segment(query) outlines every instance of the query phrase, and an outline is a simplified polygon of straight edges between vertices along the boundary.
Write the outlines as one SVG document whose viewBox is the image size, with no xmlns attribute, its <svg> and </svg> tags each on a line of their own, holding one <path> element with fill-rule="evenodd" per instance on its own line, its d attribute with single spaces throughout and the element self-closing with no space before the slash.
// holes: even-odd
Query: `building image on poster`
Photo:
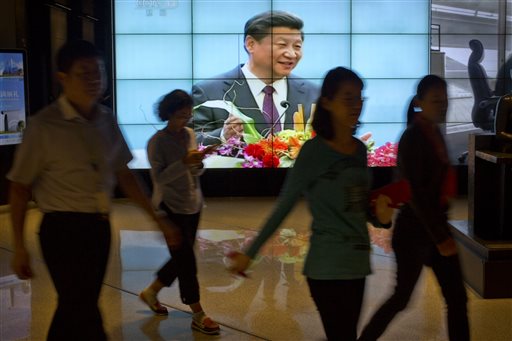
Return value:
<svg viewBox="0 0 512 341">
<path fill-rule="evenodd" d="M 8 145 L 21 143 L 23 131 L 26 126 L 26 78 L 24 63 L 24 52 L 20 50 L 0 50 L 0 145 Z"/>
</svg>

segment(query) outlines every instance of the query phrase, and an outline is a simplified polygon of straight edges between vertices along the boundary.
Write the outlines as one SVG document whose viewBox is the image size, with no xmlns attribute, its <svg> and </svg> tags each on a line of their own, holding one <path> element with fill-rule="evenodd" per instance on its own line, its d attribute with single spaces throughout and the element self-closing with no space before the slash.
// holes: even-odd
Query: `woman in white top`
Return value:
<svg viewBox="0 0 512 341">
<path fill-rule="evenodd" d="M 167 126 L 153 135 L 148 144 L 148 156 L 151 167 L 151 173 L 153 184 L 153 204 L 165 213 L 168 217 L 180 230 L 183 238 L 182 245 L 178 248 L 171 250 L 172 257 L 157 273 L 157 278 L 146 288 L 140 294 L 140 298 L 158 315 L 167 315 L 167 309 L 157 300 L 157 295 L 163 287 L 169 287 L 178 277 L 181 298 L 182 302 L 190 306 L 193 313 L 192 328 L 207 334 L 218 334 L 220 329 L 218 324 L 205 315 L 200 302 L 196 261 L 193 249 L 203 201 L 199 178 L 203 171 L 202 159 L 211 148 L 198 152 L 196 141 L 193 130 L 185 126 L 192 116 L 192 109 L 193 101 L 189 94 L 182 90 L 174 90 L 159 101 L 157 108 L 157 113 L 162 121 L 167 121 Z"/>
</svg>

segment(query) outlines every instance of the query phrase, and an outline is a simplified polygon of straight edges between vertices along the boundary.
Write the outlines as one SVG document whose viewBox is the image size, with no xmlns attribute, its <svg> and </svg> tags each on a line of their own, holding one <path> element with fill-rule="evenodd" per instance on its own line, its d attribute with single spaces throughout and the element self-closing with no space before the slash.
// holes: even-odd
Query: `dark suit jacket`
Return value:
<svg viewBox="0 0 512 341">
<path fill-rule="evenodd" d="M 210 100 L 224 100 L 233 102 L 244 114 L 254 119 L 256 129 L 261 132 L 268 127 L 262 114 L 252 94 L 241 69 L 241 64 L 234 69 L 211 79 L 203 81 L 193 85 L 192 94 L 195 106 Z M 285 118 L 284 129 L 293 129 L 293 115 L 298 109 L 298 104 L 302 104 L 304 109 L 305 120 L 309 119 L 311 108 L 311 104 L 317 101 L 320 91 L 316 85 L 306 80 L 291 75 L 287 77 L 288 92 L 287 100 L 291 105 L 285 110 Z M 193 120 L 193 125 L 198 141 L 207 144 L 218 143 L 224 122 L 227 118 L 229 114 L 226 110 L 214 108 L 200 107 L 194 111 Z"/>
</svg>

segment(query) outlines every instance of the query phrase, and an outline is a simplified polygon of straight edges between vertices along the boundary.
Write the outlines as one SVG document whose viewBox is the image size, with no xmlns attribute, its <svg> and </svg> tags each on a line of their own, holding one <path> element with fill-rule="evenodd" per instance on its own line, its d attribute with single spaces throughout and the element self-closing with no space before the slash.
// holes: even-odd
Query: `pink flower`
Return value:
<svg viewBox="0 0 512 341">
<path fill-rule="evenodd" d="M 398 143 L 392 143 L 388 142 L 383 145 L 368 153 L 368 166 L 373 167 L 389 167 L 396 166 L 398 147 Z"/>
<path fill-rule="evenodd" d="M 242 168 L 263 168 L 263 162 L 260 160 L 251 156 L 244 154 L 245 158 L 245 160 L 242 164 Z"/>
</svg>

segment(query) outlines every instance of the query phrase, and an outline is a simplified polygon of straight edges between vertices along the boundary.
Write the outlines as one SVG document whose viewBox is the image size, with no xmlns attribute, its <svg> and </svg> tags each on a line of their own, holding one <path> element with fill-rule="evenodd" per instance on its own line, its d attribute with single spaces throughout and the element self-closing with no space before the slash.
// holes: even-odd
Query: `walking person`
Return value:
<svg viewBox="0 0 512 341">
<path fill-rule="evenodd" d="M 30 119 L 21 144 L 17 149 L 13 165 L 7 177 L 10 181 L 9 200 L 14 239 L 13 270 L 20 279 L 27 279 L 34 276 L 24 238 L 25 217 L 28 202 L 33 196 L 43 215 L 39 230 L 39 238 L 43 257 L 58 295 L 58 304 L 49 329 L 47 340 L 68 340 L 99 341 L 107 339 L 98 305 L 98 301 L 109 255 L 111 236 L 109 216 L 111 208 L 111 198 L 116 180 L 122 191 L 133 201 L 141 206 L 157 223 L 170 246 L 176 247 L 180 241 L 177 231 L 168 221 L 157 216 L 147 198 L 127 165 L 132 157 L 110 109 L 100 104 L 106 85 L 104 59 L 94 45 L 84 40 L 66 42 L 56 54 L 57 78 L 62 88 L 61 96 Z"/>
<path fill-rule="evenodd" d="M 257 237 L 245 253 L 233 253 L 231 269 L 232 273 L 243 273 L 264 243 L 277 229 L 303 193 L 307 201 L 313 218 L 311 229 L 310 248 L 306 258 L 303 272 L 307 279 L 311 295 L 319 312 L 327 338 L 331 340 L 356 340 L 358 323 L 363 297 L 366 277 L 370 272 L 370 244 L 367 227 L 369 207 L 369 194 L 370 180 L 367 165 L 367 154 L 365 144 L 353 136 L 361 113 L 363 101 L 362 92 L 364 83 L 359 76 L 351 70 L 338 66 L 328 72 L 323 82 L 312 124 L 316 134 L 314 138 L 304 143 L 293 167 L 288 175 L 276 206 Z M 390 216 L 382 223 L 389 223 Z"/>
<path fill-rule="evenodd" d="M 395 316 L 407 306 L 424 264 L 431 267 L 441 288 L 447 307 L 447 317 L 449 337 L 450 341 L 464 341 L 470 339 L 467 311 L 467 298 L 462 276 L 455 242 L 451 234 L 447 219 L 448 197 L 455 195 L 453 170 L 450 166 L 446 146 L 438 125 L 445 122 L 448 103 L 446 82 L 438 76 L 428 74 L 418 83 L 416 95 L 410 104 L 408 112 L 408 126 L 400 140 L 398 150 L 398 167 L 404 179 L 408 181 L 412 193 L 411 199 L 402 206 L 395 222 L 392 244 L 396 258 L 396 284 L 394 292 L 373 316 L 362 332 L 359 341 L 378 340 Z M 421 112 L 414 111 L 418 106 Z"/>
<path fill-rule="evenodd" d="M 154 187 L 153 198 L 153 205 L 161 210 L 179 229 L 183 238 L 179 249 L 170 250 L 172 257 L 157 273 L 156 279 L 140 293 L 139 297 L 144 302 L 158 315 L 168 315 L 168 310 L 158 301 L 157 294 L 165 287 L 169 287 L 178 278 L 181 299 L 183 303 L 189 305 L 193 313 L 192 328 L 206 334 L 219 334 L 220 326 L 204 313 L 200 301 L 199 284 L 197 278 L 197 269 L 193 246 L 195 242 L 203 200 L 199 179 L 203 171 L 202 161 L 206 154 L 213 149 L 214 145 L 208 147 L 202 151 L 198 151 L 194 131 L 185 126 L 192 117 L 192 109 L 193 101 L 191 96 L 183 90 L 174 90 L 163 97 L 158 104 L 157 111 L 159 118 L 167 123 L 165 128 L 155 133 L 148 142 L 148 156 L 151 167 L 151 175 Z"/>
</svg>

